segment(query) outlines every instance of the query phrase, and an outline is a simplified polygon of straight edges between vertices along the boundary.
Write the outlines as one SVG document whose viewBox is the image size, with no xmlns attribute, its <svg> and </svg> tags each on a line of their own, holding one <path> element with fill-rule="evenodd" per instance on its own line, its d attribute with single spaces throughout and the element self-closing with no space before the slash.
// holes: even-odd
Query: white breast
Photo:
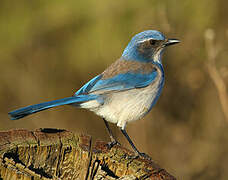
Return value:
<svg viewBox="0 0 228 180">
<path fill-rule="evenodd" d="M 108 121 L 113 123 L 117 123 L 117 126 L 123 128 L 123 130 L 126 124 L 126 123 L 140 119 L 148 113 L 153 102 L 159 90 L 159 86 L 160 82 L 158 81 L 152 85 L 145 88 L 135 89 L 134 89 L 127 91 L 115 93 L 111 95 L 107 98 L 108 100 L 107 104 L 105 104 L 96 111 L 94 112 L 97 114 L 103 117 Z"/>
<path fill-rule="evenodd" d="M 118 127 L 124 128 L 126 124 L 126 123 L 140 119 L 148 113 L 152 104 L 159 93 L 163 85 L 162 84 L 162 73 L 159 71 L 158 75 L 155 80 L 155 82 L 148 86 L 144 88 L 133 89 L 120 92 L 113 92 L 106 95 L 105 96 L 104 104 L 103 105 L 99 104 L 96 100 L 87 102 L 82 104 L 81 105 L 82 108 L 86 108 L 90 110 L 95 112 L 98 115 L 104 118 L 108 121 L 112 123 L 116 123 Z"/>
</svg>

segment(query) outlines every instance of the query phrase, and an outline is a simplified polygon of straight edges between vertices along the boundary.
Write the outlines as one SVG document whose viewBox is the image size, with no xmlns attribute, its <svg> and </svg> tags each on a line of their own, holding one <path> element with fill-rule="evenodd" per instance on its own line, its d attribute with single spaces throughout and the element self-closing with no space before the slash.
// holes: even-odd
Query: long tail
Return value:
<svg viewBox="0 0 228 180">
<path fill-rule="evenodd" d="M 61 99 L 47 102 L 42 103 L 29 106 L 12 111 L 8 113 L 10 116 L 12 120 L 16 120 L 24 117 L 31 114 L 45 110 L 51 108 L 58 106 L 65 105 L 79 105 L 80 103 L 96 99 L 98 97 L 94 95 L 78 95 L 80 96 L 75 96 Z"/>
</svg>

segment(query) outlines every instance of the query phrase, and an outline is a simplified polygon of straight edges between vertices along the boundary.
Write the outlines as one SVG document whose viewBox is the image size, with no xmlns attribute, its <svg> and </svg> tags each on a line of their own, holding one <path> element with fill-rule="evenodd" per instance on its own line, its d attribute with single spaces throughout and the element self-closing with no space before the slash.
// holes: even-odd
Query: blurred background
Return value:
<svg viewBox="0 0 228 180">
<path fill-rule="evenodd" d="M 166 50 L 163 57 L 163 62 L 166 75 L 165 86 L 159 101 L 150 113 L 141 120 L 128 124 L 127 131 L 139 149 L 147 153 L 164 168 L 179 179 L 191 180 L 196 179 L 208 180 L 221 179 L 228 179 L 228 103 L 226 86 L 228 86 L 228 51 L 227 1 L 223 0 L 188 0 L 182 1 L 178 0 L 168 1 L 145 0 L 137 1 L 130 0 L 120 1 L 90 0 L 46 1 L 42 0 L 34 1 L 23 0 L 14 2 L 5 0 L 1 0 L 0 7 L 0 123 L 0 131 L 18 128 L 22 128 L 31 130 L 43 127 L 59 128 L 66 129 L 77 133 L 90 134 L 95 139 L 109 140 L 105 127 L 101 118 L 88 111 L 67 106 L 60 107 L 32 115 L 18 121 L 11 121 L 6 113 L 17 108 L 41 102 L 70 96 L 89 80 L 102 71 L 119 57 L 133 35 L 144 30 L 155 29 L 164 33 L 167 37 L 180 39 L 181 43 Z M 115 125 L 110 125 L 123 146 L 130 147 Z"/>
</svg>

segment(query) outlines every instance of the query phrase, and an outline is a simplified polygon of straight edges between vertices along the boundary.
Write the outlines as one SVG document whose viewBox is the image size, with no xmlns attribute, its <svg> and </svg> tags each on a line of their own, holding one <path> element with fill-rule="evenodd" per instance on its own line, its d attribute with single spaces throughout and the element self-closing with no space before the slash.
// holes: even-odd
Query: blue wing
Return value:
<svg viewBox="0 0 228 180">
<path fill-rule="evenodd" d="M 102 77 L 102 75 L 99 75 L 95 77 L 88 82 L 78 90 L 75 94 L 75 96 L 82 94 L 88 94 L 92 88 Z"/>
<path fill-rule="evenodd" d="M 112 91 L 122 91 L 131 89 L 136 88 L 142 88 L 147 86 L 153 82 L 156 78 L 157 76 L 157 72 L 155 68 L 151 73 L 146 73 L 148 74 L 142 73 L 131 73 L 131 72 L 123 74 L 120 74 L 108 79 L 102 79 L 102 74 L 99 75 L 94 78 L 87 83 L 80 89 L 74 94 L 76 95 L 91 93 L 95 92 L 98 93 L 104 93 Z"/>
</svg>

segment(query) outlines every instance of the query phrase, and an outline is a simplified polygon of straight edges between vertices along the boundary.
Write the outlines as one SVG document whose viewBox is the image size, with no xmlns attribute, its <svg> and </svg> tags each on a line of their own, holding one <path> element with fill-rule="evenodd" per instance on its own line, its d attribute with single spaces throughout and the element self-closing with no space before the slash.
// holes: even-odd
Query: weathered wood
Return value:
<svg viewBox="0 0 228 180">
<path fill-rule="evenodd" d="M 86 135 L 78 135 L 65 130 L 55 129 L 40 129 L 35 131 L 21 130 L 13 130 L 5 132 L 0 132 L 0 179 L 9 180 L 13 180 L 48 179 L 64 179 L 95 180 L 109 180 L 120 179 L 124 180 L 143 179 L 159 180 L 164 179 L 171 180 L 176 179 L 152 161 L 140 159 L 141 158 L 136 159 L 128 158 L 134 153 L 120 146 L 115 146 L 111 149 L 108 149 L 105 142 L 96 141 L 92 147 L 92 143 L 91 137 Z"/>
</svg>

